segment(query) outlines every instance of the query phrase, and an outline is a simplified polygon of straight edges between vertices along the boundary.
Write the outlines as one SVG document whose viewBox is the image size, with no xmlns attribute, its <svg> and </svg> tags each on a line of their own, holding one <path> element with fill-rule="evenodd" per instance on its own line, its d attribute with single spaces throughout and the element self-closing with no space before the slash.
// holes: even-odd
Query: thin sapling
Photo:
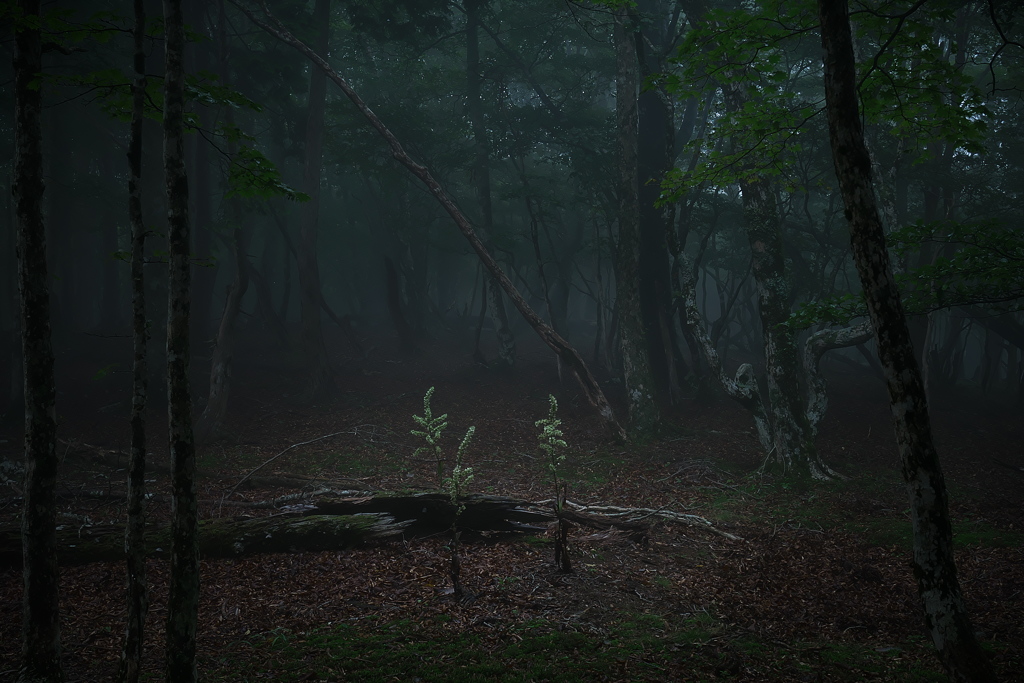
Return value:
<svg viewBox="0 0 1024 683">
<path fill-rule="evenodd" d="M 569 523 L 564 516 L 565 501 L 567 494 L 567 484 L 560 479 L 559 469 L 565 459 L 564 449 L 568 448 L 560 428 L 561 420 L 556 417 L 558 405 L 554 396 L 549 394 L 549 411 L 547 417 L 536 421 L 534 425 L 541 429 L 538 436 L 539 448 L 547 458 L 547 467 L 551 474 L 555 492 L 554 509 L 558 525 L 555 547 L 555 564 L 564 574 L 572 571 L 571 561 L 569 557 L 567 540 Z"/>
</svg>

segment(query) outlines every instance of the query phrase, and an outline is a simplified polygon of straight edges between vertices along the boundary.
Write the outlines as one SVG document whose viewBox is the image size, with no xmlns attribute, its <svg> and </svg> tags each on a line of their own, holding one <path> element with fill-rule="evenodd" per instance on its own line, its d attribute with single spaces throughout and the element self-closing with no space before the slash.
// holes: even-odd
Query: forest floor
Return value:
<svg viewBox="0 0 1024 683">
<path fill-rule="evenodd" d="M 541 501 L 554 495 L 533 423 L 546 415 L 548 393 L 556 394 L 569 450 L 564 470 L 571 501 L 661 509 L 698 515 L 743 540 L 730 540 L 695 527 L 657 521 L 643 538 L 575 527 L 570 538 L 574 572 L 561 575 L 553 565 L 553 534 L 465 537 L 462 546 L 463 581 L 472 598 L 452 599 L 445 537 L 394 539 L 351 550 L 203 561 L 198 664 L 202 679 L 213 681 L 944 681 L 924 630 L 909 561 L 910 524 L 883 384 L 868 371 L 855 374 L 829 363 L 831 407 L 816 443 L 826 462 L 849 478 L 832 484 L 792 481 L 759 471 L 761 459 L 749 415 L 728 400 L 684 401 L 669 419 L 666 434 L 645 444 L 622 446 L 612 442 L 571 381 L 559 385 L 552 358 L 523 334 L 518 369 L 502 374 L 473 365 L 466 342 L 437 342 L 415 357 L 403 357 L 386 342 L 358 360 L 336 339 L 338 395 L 321 405 L 306 405 L 287 361 L 262 348 L 243 349 L 237 363 L 228 438 L 199 450 L 201 516 L 221 515 L 216 503 L 243 475 L 293 444 L 337 434 L 290 451 L 266 469 L 339 481 L 361 490 L 436 489 L 433 461 L 413 456 L 418 443 L 409 433 L 427 387 L 435 386 L 433 410 L 450 414 L 445 442 L 450 454 L 470 424 L 477 430 L 465 462 L 475 470 L 470 490 Z M 951 496 L 959 576 L 976 628 L 1005 682 L 1024 672 L 1024 411 L 1020 405 L 980 396 L 935 399 L 933 421 Z M 124 470 L 100 465 L 74 443 L 127 451 L 128 373 L 110 364 L 129 355 L 107 340 L 102 353 L 82 348 L 59 357 L 62 489 L 123 491 Z M 62 633 L 67 681 L 110 681 L 116 668 L 124 624 L 124 565 L 109 562 L 62 568 Z M 20 637 L 21 571 L 0 570 L 0 681 L 15 681 Z M 164 560 L 150 561 L 151 600 L 145 657 L 147 680 L 161 680 L 168 566 Z M 62 501 L 62 523 L 123 520 L 123 504 L 84 496 Z M 164 407 L 153 405 L 149 432 L 153 460 L 167 462 Z M 17 426 L 0 430 L 0 459 L 21 459 L 21 437 Z M 8 483 L 0 494 L 0 524 L 16 520 L 18 492 Z M 266 500 L 295 490 L 247 488 L 235 499 Z M 195 359 L 195 389 L 204 387 L 205 360 Z M 154 473 L 150 490 L 167 494 L 167 477 Z M 151 505 L 150 517 L 167 519 L 167 503 Z"/>
</svg>

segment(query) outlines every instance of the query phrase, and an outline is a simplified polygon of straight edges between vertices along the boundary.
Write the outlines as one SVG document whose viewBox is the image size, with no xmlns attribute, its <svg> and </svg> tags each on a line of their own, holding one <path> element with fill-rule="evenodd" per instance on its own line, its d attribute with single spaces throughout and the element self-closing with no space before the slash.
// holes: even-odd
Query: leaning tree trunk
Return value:
<svg viewBox="0 0 1024 683">
<path fill-rule="evenodd" d="M 267 20 L 260 19 L 242 4 L 235 5 L 255 23 L 272 35 L 301 52 L 334 81 L 384 139 L 388 142 L 393 157 L 418 178 L 447 212 L 487 269 L 511 300 L 519 312 L 547 346 L 555 352 L 576 377 L 589 403 L 596 409 L 617 438 L 625 440 L 625 433 L 614 417 L 614 413 L 603 392 L 578 351 L 547 325 L 528 304 L 486 248 L 469 221 L 429 170 L 412 159 L 395 136 L 372 111 L 346 81 L 319 55 L 292 35 L 269 11 L 265 2 L 259 2 Z"/>
<path fill-rule="evenodd" d="M 147 363 L 146 350 L 148 335 L 146 320 L 144 277 L 145 226 L 143 222 L 141 177 L 142 169 L 142 132 L 146 87 L 144 39 L 145 35 L 145 15 L 144 0 L 134 0 L 134 65 L 135 79 L 132 86 L 132 113 L 129 144 L 128 212 L 132 238 L 131 255 L 131 276 L 133 323 L 133 348 L 131 430 L 131 451 L 128 476 L 127 519 L 124 537 L 127 577 L 127 620 L 124 644 L 117 677 L 119 682 L 136 683 L 140 677 L 144 637 L 144 626 L 148 609 L 148 595 L 145 556 L 145 517 L 144 513 L 146 446 L 145 418 L 147 383 Z"/>
<path fill-rule="evenodd" d="M 870 156 L 863 137 L 858 103 L 856 66 L 848 6 L 843 0 L 818 0 L 824 56 L 826 105 L 834 163 L 850 225 L 853 253 L 865 295 L 889 391 L 902 468 L 910 502 L 914 541 L 913 565 L 929 631 L 940 659 L 953 680 L 977 683 L 995 680 L 994 672 L 978 642 L 963 601 L 955 567 L 946 486 L 932 436 L 925 392 L 898 289 L 891 270 L 882 224 L 873 189 Z"/>
<path fill-rule="evenodd" d="M 199 599 L 198 516 L 195 476 L 195 453 L 188 376 L 190 350 L 189 339 L 190 281 L 189 244 L 188 185 L 184 162 L 184 74 L 182 61 L 185 42 L 181 0 L 164 0 L 165 50 L 164 115 L 164 167 L 166 187 L 169 276 L 168 282 L 167 361 L 169 440 L 172 465 L 172 526 L 170 586 L 166 627 L 167 679 L 170 683 L 179 683 L 197 680 L 196 657 L 196 637 Z"/>
<path fill-rule="evenodd" d="M 638 190 L 638 117 L 637 105 L 638 67 L 633 38 L 626 25 L 627 14 L 623 12 L 616 16 L 614 31 L 617 66 L 616 77 L 616 114 L 619 173 L 618 194 L 618 239 L 615 262 L 616 306 L 619 322 L 619 337 L 622 354 L 624 380 L 626 388 L 630 431 L 637 435 L 649 433 L 658 425 L 660 418 L 649 351 L 640 302 L 640 212 Z"/>
<path fill-rule="evenodd" d="M 56 491 L 57 475 L 54 355 L 52 351 L 45 233 L 42 205 L 44 188 L 42 144 L 40 75 L 42 71 L 42 44 L 38 21 L 40 12 L 40 0 L 22 0 L 19 5 L 24 21 L 15 28 L 15 122 L 14 196 L 16 207 L 23 363 L 24 373 L 26 482 L 22 526 L 23 572 L 23 645 L 20 681 L 58 681 L 62 680 L 59 616 L 59 575 L 56 550 Z"/>
<path fill-rule="evenodd" d="M 322 295 L 317 256 L 317 246 L 326 90 L 326 76 L 322 70 L 311 69 L 307 111 L 304 177 L 305 189 L 310 198 L 303 206 L 297 259 L 299 268 L 301 332 L 300 343 L 306 366 L 307 397 L 315 401 L 332 394 L 332 376 L 322 332 L 320 305 Z M 317 49 L 322 55 L 327 53 L 329 36 L 330 0 L 315 0 L 314 21 L 318 28 Z"/>
</svg>

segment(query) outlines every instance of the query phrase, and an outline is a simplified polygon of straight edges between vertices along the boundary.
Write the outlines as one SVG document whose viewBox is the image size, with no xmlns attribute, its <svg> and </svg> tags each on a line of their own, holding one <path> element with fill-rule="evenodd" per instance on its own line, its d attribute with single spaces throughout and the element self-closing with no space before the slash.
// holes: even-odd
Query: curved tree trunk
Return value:
<svg viewBox="0 0 1024 683">
<path fill-rule="evenodd" d="M 38 80 L 42 70 L 42 43 L 37 21 L 40 14 L 40 0 L 23 0 L 18 4 L 25 22 L 15 28 L 15 125 L 14 194 L 16 209 L 19 284 L 21 297 L 22 352 L 24 373 L 26 483 L 22 523 L 23 581 L 23 645 L 20 681 L 62 681 L 59 615 L 59 577 L 56 552 L 56 493 L 57 473 L 54 356 L 51 342 L 50 313 L 45 232 L 42 205 L 44 191 L 41 113 L 41 91 Z"/>
<path fill-rule="evenodd" d="M 145 13 L 144 0 L 134 0 L 134 81 L 132 85 L 132 113 L 129 144 L 128 212 L 132 238 L 131 255 L 131 272 L 133 347 L 131 431 L 131 451 L 128 476 L 127 521 L 124 537 L 127 577 L 127 620 L 124 644 L 117 676 L 118 682 L 137 683 L 141 670 L 145 622 L 148 610 L 148 594 L 145 555 L 145 516 L 144 512 L 146 449 L 145 415 L 147 396 L 147 348 L 148 332 L 145 307 L 144 252 L 146 233 L 143 221 L 141 177 L 142 173 L 142 132 L 146 86 L 144 41 L 145 35 Z"/>
<path fill-rule="evenodd" d="M 170 584 L 166 628 L 167 680 L 172 683 L 184 683 L 197 680 L 196 659 L 196 636 L 199 604 L 198 521 L 195 475 L 195 453 L 188 374 L 190 351 L 189 337 L 190 287 L 188 189 L 184 160 L 184 74 L 182 61 L 185 39 L 181 0 L 164 0 L 165 50 L 166 66 L 164 88 L 164 168 L 166 184 L 169 264 L 167 342 L 167 365 L 169 438 L 172 467 L 172 526 Z"/>
<path fill-rule="evenodd" d="M 932 437 L 926 395 L 897 286 L 894 280 L 873 187 L 870 158 L 864 139 L 859 112 L 856 67 L 848 6 L 844 0 L 819 0 L 822 40 L 825 53 L 825 83 L 826 105 L 834 162 L 850 226 L 853 253 L 865 295 L 889 391 L 898 446 L 910 504 L 914 539 L 913 565 L 929 631 L 939 657 L 953 680 L 975 683 L 995 681 L 994 672 L 978 642 L 965 607 L 955 568 L 946 486 Z"/>
</svg>

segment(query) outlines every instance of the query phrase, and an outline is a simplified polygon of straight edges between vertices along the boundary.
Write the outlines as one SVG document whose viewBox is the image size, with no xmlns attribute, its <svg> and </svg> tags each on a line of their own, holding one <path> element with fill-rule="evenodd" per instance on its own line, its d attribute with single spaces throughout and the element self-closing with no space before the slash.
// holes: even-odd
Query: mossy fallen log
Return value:
<svg viewBox="0 0 1024 683">
<path fill-rule="evenodd" d="M 344 549 L 367 541 L 400 535 L 409 524 L 385 514 L 372 513 L 345 515 L 284 515 L 256 518 L 236 517 L 201 520 L 199 527 L 200 555 L 205 558 L 235 558 L 264 553 L 309 552 Z M 58 526 L 58 559 L 62 566 L 121 560 L 124 556 L 124 524 L 78 525 Z M 0 568 L 21 567 L 22 558 L 20 526 L 0 527 Z M 150 525 L 147 529 L 147 555 L 151 557 L 169 557 L 171 528 L 167 525 Z"/>
</svg>

